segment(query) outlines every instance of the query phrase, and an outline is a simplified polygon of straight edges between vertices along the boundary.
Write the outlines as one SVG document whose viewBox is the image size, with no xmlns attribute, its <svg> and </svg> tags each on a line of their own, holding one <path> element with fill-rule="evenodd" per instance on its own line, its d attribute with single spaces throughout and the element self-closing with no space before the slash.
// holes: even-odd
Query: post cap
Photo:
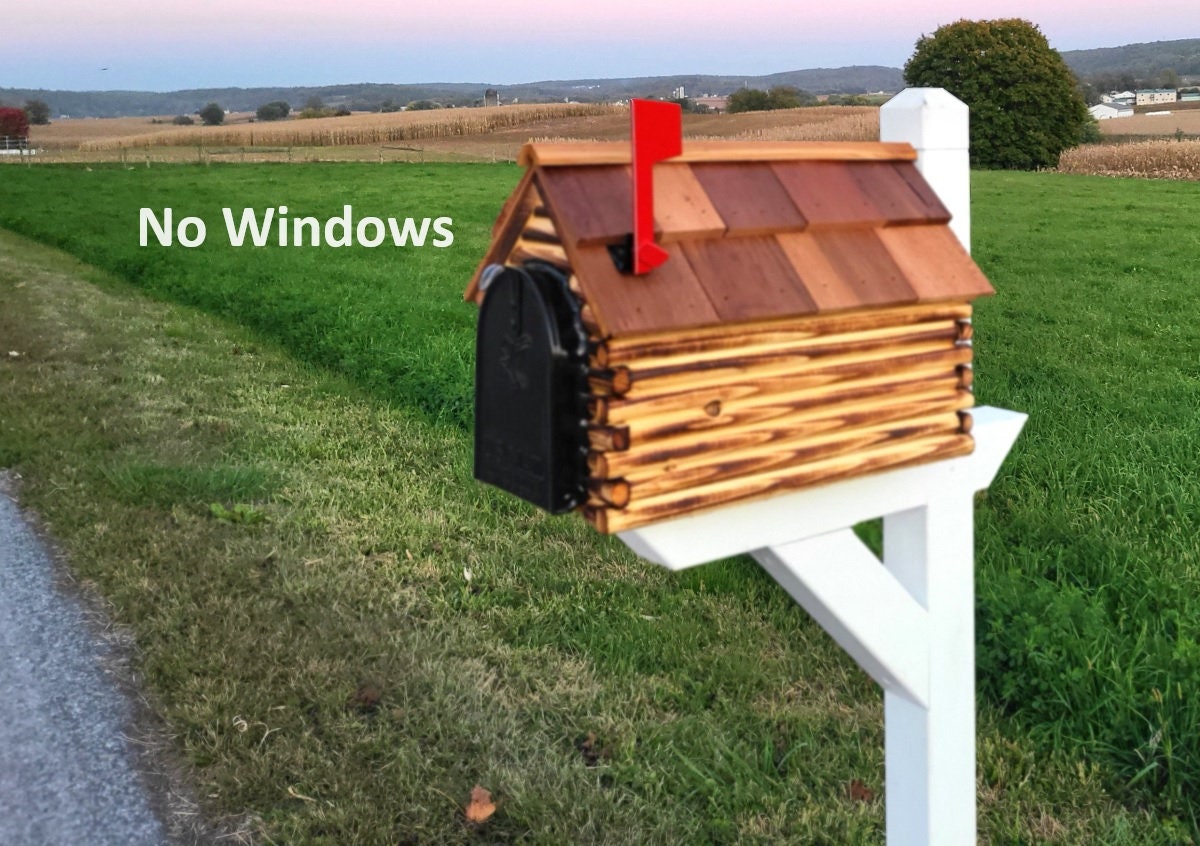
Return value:
<svg viewBox="0 0 1200 846">
<path fill-rule="evenodd" d="M 899 93 L 880 108 L 880 141 L 907 141 L 919 150 L 950 149 L 969 149 L 969 106 L 943 88 L 908 88 Z"/>
</svg>

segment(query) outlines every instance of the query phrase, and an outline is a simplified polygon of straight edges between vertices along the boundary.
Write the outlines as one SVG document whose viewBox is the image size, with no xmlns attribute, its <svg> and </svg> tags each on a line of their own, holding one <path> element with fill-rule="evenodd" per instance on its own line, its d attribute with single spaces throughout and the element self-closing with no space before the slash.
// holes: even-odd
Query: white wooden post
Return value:
<svg viewBox="0 0 1200 846">
<path fill-rule="evenodd" d="M 917 150 L 917 167 L 953 216 L 950 226 L 969 253 L 970 247 L 969 107 L 957 98 L 942 88 L 913 88 L 902 91 L 880 108 L 880 141 L 908 142 Z"/>
</svg>

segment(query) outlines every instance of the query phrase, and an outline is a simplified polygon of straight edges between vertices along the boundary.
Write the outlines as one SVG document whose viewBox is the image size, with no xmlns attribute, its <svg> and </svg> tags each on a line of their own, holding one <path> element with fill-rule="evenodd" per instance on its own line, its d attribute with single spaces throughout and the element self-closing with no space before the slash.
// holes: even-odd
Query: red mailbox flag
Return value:
<svg viewBox="0 0 1200 846">
<path fill-rule="evenodd" d="M 674 103 L 633 99 L 631 105 L 632 166 L 633 170 L 633 272 L 639 276 L 646 273 L 667 261 L 668 255 L 654 240 L 653 182 L 652 167 L 654 163 L 679 155 L 682 151 L 681 107 Z"/>
</svg>

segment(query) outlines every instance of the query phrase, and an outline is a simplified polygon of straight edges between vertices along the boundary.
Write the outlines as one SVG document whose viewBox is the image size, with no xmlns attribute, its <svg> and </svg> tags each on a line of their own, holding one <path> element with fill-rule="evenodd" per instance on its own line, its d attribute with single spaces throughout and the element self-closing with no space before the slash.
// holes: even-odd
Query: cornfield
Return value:
<svg viewBox="0 0 1200 846">
<path fill-rule="evenodd" d="M 1200 180 L 1200 141 L 1153 140 L 1123 144 L 1096 144 L 1080 146 L 1066 151 L 1061 155 L 1058 166 L 1059 172 L 1109 176 L 1188 180 Z"/>
<path fill-rule="evenodd" d="M 38 151 L 37 162 L 66 161 L 178 162 L 243 161 L 407 161 L 418 156 L 421 161 L 515 161 L 522 146 L 530 140 L 584 140 L 629 141 L 629 119 L 626 107 L 591 104 L 521 104 L 512 106 L 394 113 L 361 113 L 344 117 L 257 122 L 247 113 L 230 115 L 223 127 L 175 126 L 166 118 L 70 119 L 34 128 L 30 136 Z M 684 114 L 683 131 L 687 140 L 820 141 L 877 140 L 879 107 L 823 106 L 797 109 L 733 114 Z"/>
<path fill-rule="evenodd" d="M 879 139 L 879 110 L 872 108 L 849 114 L 823 114 L 816 119 L 789 125 L 746 130 L 730 136 L 715 136 L 708 140 L 787 141 L 873 141 Z M 805 110 L 816 112 L 819 107 Z"/>
<path fill-rule="evenodd" d="M 625 111 L 622 107 L 598 104 L 531 104 L 475 109 L 436 110 L 281 121 L 276 123 L 259 122 L 215 127 L 166 127 L 160 130 L 111 138 L 83 141 L 78 149 L 88 151 L 166 146 L 205 147 L 319 147 L 380 144 L 481 135 L 549 120 L 607 115 Z"/>
</svg>

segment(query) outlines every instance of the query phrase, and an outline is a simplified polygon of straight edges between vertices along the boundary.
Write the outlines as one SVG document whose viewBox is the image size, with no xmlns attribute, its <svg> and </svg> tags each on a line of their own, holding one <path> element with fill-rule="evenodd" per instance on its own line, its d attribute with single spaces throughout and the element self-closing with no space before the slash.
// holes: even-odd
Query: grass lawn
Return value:
<svg viewBox="0 0 1200 846">
<path fill-rule="evenodd" d="M 501 202 L 520 174 L 513 166 L 250 166 L 152 168 L 5 168 L 0 186 L 0 225 L 75 254 L 89 266 L 9 233 L 0 238 L 0 458 L 25 476 L 25 495 L 137 639 L 145 683 L 183 748 L 214 814 L 236 817 L 266 842 L 878 843 L 882 836 L 882 730 L 879 692 L 755 565 L 739 558 L 675 575 L 646 564 L 574 519 L 549 518 L 471 481 L 469 431 L 474 310 L 458 300 Z M 1189 843 L 1197 830 L 1187 802 L 1200 784 L 1197 622 L 1200 345 L 1189 267 L 1198 251 L 1195 190 L 1186 185 L 1027 174 L 976 174 L 975 256 L 1000 293 L 978 307 L 976 351 L 978 400 L 1032 414 L 1018 447 L 977 510 L 980 686 L 979 781 L 981 840 L 998 843 Z M 451 249 L 228 248 L 219 209 L 288 205 L 292 214 L 337 214 L 349 202 L 358 214 L 455 218 Z M 210 234 L 204 248 L 138 248 L 136 211 L 143 205 L 206 218 Z M 476 782 L 491 790 L 499 810 L 480 827 L 462 816 Z"/>
</svg>

